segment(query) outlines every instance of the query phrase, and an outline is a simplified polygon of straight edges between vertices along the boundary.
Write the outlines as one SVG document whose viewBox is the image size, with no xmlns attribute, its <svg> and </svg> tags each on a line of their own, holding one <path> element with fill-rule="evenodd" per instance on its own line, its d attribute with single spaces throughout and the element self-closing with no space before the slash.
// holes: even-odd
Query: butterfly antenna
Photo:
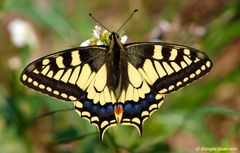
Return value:
<svg viewBox="0 0 240 153">
<path fill-rule="evenodd" d="M 105 29 L 111 33 L 111 31 L 101 23 L 90 13 L 89 12 L 89 16 L 98 24 Z"/>
<path fill-rule="evenodd" d="M 136 8 L 132 13 L 122 25 L 116 32 L 117 33 L 127 24 L 125 23 L 129 23 L 128 22 L 131 18 L 138 10 Z"/>
</svg>

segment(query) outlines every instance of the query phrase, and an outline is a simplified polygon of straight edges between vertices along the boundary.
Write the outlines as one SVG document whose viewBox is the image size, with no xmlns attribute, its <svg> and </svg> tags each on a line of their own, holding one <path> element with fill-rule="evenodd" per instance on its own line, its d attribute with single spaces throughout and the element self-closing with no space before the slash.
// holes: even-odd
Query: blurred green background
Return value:
<svg viewBox="0 0 240 153">
<path fill-rule="evenodd" d="M 112 153 L 158 153 L 163 152 L 180 153 L 207 152 L 206 147 L 229 147 L 234 150 L 228 152 L 240 152 L 240 39 L 240 0 L 234 0 L 146 0 L 116 1 L 110 0 L 92 1 L 72 0 L 0 0 L 0 153 L 76 153 L 81 152 Z M 181 90 L 167 96 L 161 108 L 144 123 L 143 137 L 139 137 L 135 127 L 118 125 L 108 130 L 105 135 L 103 143 L 99 142 L 98 132 L 95 126 L 89 124 L 86 120 L 82 119 L 73 111 L 63 111 L 39 118 L 43 114 L 49 113 L 59 110 L 73 108 L 72 105 L 47 96 L 27 88 L 19 82 L 19 76 L 24 67 L 31 61 L 44 55 L 75 46 L 79 46 L 83 41 L 92 37 L 92 30 L 96 24 L 87 14 L 91 12 L 102 23 L 111 30 L 116 30 L 136 7 L 139 11 L 124 28 L 124 32 L 128 35 L 128 42 L 137 41 L 147 41 L 160 39 L 164 41 L 182 44 L 200 49 L 207 53 L 214 63 L 214 69 L 201 80 L 197 81 Z M 196 150 L 200 146 L 200 151 Z"/>
</svg>

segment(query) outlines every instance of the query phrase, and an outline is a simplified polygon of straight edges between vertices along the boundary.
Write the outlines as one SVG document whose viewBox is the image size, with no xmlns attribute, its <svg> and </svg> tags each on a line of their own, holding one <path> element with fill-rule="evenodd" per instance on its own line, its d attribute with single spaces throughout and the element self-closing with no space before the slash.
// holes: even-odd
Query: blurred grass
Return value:
<svg viewBox="0 0 240 153">
<path fill-rule="evenodd" d="M 0 144 L 1 152 L 8 153 L 14 152 L 27 153 L 58 152 L 62 153 L 79 152 L 123 152 L 171 152 L 175 153 L 182 152 L 195 152 L 196 147 L 237 147 L 239 152 L 240 132 L 239 124 L 240 108 L 240 58 L 233 55 L 239 55 L 240 41 L 240 0 L 214 0 L 210 2 L 206 0 L 200 2 L 195 0 L 173 1 L 159 0 L 126 2 L 105 0 L 88 2 L 71 0 L 67 1 L 59 0 L 2 0 L 0 4 L 0 74 Z M 140 10 L 123 29 L 129 37 L 129 41 L 145 41 L 151 38 L 151 31 L 157 28 L 160 21 L 168 21 L 170 31 L 160 35 L 163 41 L 185 44 L 202 49 L 214 60 L 214 70 L 202 79 L 166 97 L 165 101 L 160 109 L 145 122 L 143 132 L 143 137 L 139 137 L 137 131 L 132 127 L 119 125 L 107 131 L 103 144 L 99 141 L 97 129 L 81 118 L 73 111 L 64 111 L 42 118 L 37 117 L 49 112 L 73 107 L 72 105 L 49 97 L 26 88 L 19 81 L 19 75 L 27 63 L 41 56 L 73 46 L 77 46 L 82 42 L 90 37 L 95 24 L 88 16 L 89 12 L 93 13 L 102 23 L 111 29 L 117 29 L 135 7 Z M 17 47 L 12 43 L 8 29 L 9 23 L 18 18 L 23 19 L 32 25 L 37 36 L 39 46 L 32 46 Z M 207 31 L 200 36 L 188 29 L 202 27 Z M 18 57 L 20 64 L 9 62 L 12 57 Z M 201 8 L 205 8 L 203 13 Z M 16 64 L 16 68 L 11 67 Z"/>
</svg>

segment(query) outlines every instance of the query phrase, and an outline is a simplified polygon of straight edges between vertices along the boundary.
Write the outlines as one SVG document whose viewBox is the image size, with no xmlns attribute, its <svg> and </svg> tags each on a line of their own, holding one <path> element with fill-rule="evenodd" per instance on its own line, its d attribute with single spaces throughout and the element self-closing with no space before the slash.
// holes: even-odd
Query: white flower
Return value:
<svg viewBox="0 0 240 153">
<path fill-rule="evenodd" d="M 82 42 L 80 46 L 83 47 L 90 46 L 90 39 L 87 40 L 83 42 Z"/>
<path fill-rule="evenodd" d="M 120 39 L 122 43 L 126 43 L 127 39 L 128 39 L 127 35 L 123 35 Z"/>
<path fill-rule="evenodd" d="M 110 32 L 106 30 L 102 30 L 102 28 L 101 27 L 96 25 L 94 30 L 93 31 L 93 38 L 87 40 L 80 44 L 82 45 L 79 45 L 83 47 L 86 46 L 101 45 L 109 45 L 110 41 L 109 39 L 109 35 L 111 34 Z M 123 35 L 120 39 L 121 42 L 124 43 L 126 42 L 128 37 L 125 35 Z"/>
<path fill-rule="evenodd" d="M 36 34 L 33 29 L 31 25 L 25 21 L 21 19 L 14 19 L 9 23 L 8 28 L 9 31 L 11 36 L 10 36 L 12 41 L 15 46 L 20 47 L 28 46 L 33 47 L 37 46 L 38 42 Z"/>
<path fill-rule="evenodd" d="M 96 25 L 94 30 L 93 31 L 93 36 L 98 39 L 100 39 L 101 32 L 102 30 L 100 26 Z"/>
</svg>

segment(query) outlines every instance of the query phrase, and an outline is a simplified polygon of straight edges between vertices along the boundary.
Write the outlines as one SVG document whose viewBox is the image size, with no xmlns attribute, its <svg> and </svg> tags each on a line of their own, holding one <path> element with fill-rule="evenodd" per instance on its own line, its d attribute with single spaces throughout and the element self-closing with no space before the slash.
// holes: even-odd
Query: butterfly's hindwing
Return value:
<svg viewBox="0 0 240 153">
<path fill-rule="evenodd" d="M 154 43 L 148 42 L 150 43 L 138 43 L 126 44 L 125 47 L 129 62 L 133 64 L 150 86 L 153 91 L 163 94 L 167 94 L 177 90 L 182 87 L 188 84 L 204 75 L 210 71 L 212 67 L 212 63 L 210 59 L 202 52 L 198 50 L 189 47 L 171 44 L 159 42 L 160 43 Z"/>
<path fill-rule="evenodd" d="M 123 114 L 121 124 L 126 125 L 132 125 L 136 127 L 141 135 L 142 133 L 142 126 L 145 120 L 155 111 L 160 107 L 163 101 L 163 95 L 152 91 L 150 86 L 149 86 L 147 82 L 138 70 L 129 62 L 127 62 L 127 77 L 123 78 L 127 84 L 125 85 L 126 87 L 122 92 L 122 93 L 118 101 L 123 103 Z"/>
</svg>

